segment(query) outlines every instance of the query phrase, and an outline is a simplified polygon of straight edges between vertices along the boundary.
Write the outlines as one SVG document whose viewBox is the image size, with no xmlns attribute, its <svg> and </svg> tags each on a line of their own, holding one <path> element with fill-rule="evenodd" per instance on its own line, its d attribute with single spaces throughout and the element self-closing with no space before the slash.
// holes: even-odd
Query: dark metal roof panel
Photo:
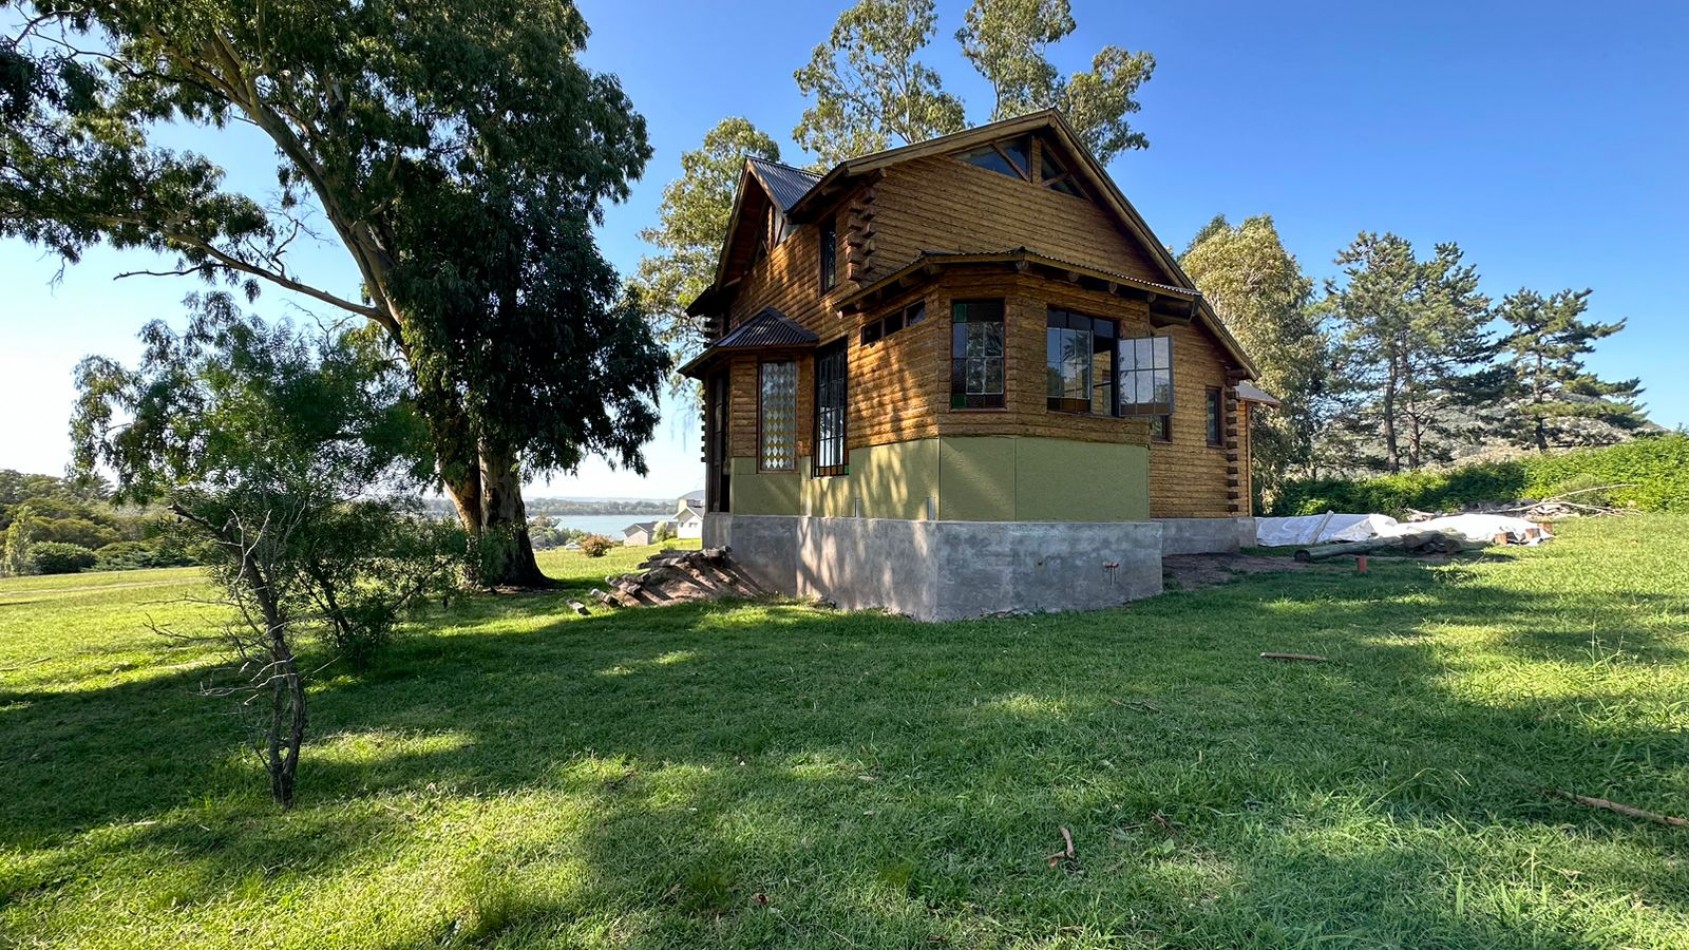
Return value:
<svg viewBox="0 0 1689 950">
<path fill-rule="evenodd" d="M 779 163 L 753 157 L 749 159 L 759 178 L 769 189 L 783 212 L 789 211 L 820 179 L 820 175 Z"/>
<path fill-rule="evenodd" d="M 817 335 L 791 320 L 773 307 L 768 307 L 731 331 L 711 346 L 711 350 L 728 349 L 809 346 L 818 344 L 819 339 Z"/>
</svg>

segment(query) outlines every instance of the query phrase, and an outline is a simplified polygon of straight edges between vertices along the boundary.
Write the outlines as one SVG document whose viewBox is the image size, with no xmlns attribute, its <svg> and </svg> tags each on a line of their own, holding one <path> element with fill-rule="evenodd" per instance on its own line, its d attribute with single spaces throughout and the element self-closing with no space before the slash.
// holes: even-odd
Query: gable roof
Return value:
<svg viewBox="0 0 1689 950">
<path fill-rule="evenodd" d="M 745 181 L 755 179 L 793 225 L 825 210 L 828 198 L 840 195 L 858 179 L 900 163 L 928 156 L 946 154 L 1016 135 L 1043 132 L 1054 138 L 1075 161 L 1073 173 L 1091 187 L 1099 202 L 1142 247 L 1165 278 L 1169 286 L 1196 293 L 1197 319 L 1239 366 L 1247 379 L 1257 376 L 1257 370 L 1239 342 L 1233 337 L 1165 244 L 1161 242 L 1064 117 L 1056 109 L 1047 109 L 841 162 L 819 178 L 803 170 L 759 159 L 747 159 L 713 284 L 687 310 L 694 313 L 723 289 L 729 250 L 745 196 Z M 809 187 L 789 204 L 782 197 L 812 177 Z"/>
<path fill-rule="evenodd" d="M 777 162 L 750 156 L 747 160 L 753 174 L 768 192 L 782 212 L 787 212 L 802 199 L 821 178 L 819 174 Z"/>
</svg>

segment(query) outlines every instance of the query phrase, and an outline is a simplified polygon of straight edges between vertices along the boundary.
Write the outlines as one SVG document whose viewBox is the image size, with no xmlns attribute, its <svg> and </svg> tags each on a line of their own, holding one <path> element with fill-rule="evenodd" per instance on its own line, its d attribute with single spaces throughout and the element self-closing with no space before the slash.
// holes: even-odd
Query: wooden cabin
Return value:
<svg viewBox="0 0 1689 950">
<path fill-rule="evenodd" d="M 736 557 L 779 590 L 819 596 L 850 606 L 888 606 L 917 616 L 946 617 L 1005 610 L 1082 608 L 1160 591 L 1160 554 L 1234 549 L 1250 535 L 1248 410 L 1237 389 L 1255 369 L 1166 249 L 1061 117 L 1052 110 L 844 162 L 822 175 L 755 158 L 746 162 L 714 283 L 689 308 L 708 322 L 708 346 L 682 370 L 704 383 L 705 543 L 731 543 Z M 913 583 L 954 548 L 964 565 L 997 564 L 976 582 L 1006 585 L 1012 593 L 963 610 L 971 595 L 943 575 Z M 1091 580 L 1052 576 L 1051 562 L 1090 564 Z M 1015 567 L 998 547 L 1044 551 Z M 895 580 L 914 594 L 873 594 Z M 893 578 L 885 564 L 910 560 Z"/>
</svg>

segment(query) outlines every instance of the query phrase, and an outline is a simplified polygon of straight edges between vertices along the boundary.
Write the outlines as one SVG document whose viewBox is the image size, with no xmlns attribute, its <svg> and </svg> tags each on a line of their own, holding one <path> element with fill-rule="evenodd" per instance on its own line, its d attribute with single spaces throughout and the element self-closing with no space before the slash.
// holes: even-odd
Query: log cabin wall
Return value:
<svg viewBox="0 0 1689 950">
<path fill-rule="evenodd" d="M 1023 246 L 1046 255 L 1151 281 L 1164 282 L 1168 279 L 1140 246 L 1121 230 L 1110 213 L 1092 201 L 1033 185 L 949 156 L 934 156 L 891 167 L 877 186 L 875 249 L 867 271 L 872 275 L 886 275 L 916 258 L 923 251 L 975 252 L 1007 250 Z"/>
<path fill-rule="evenodd" d="M 820 226 L 813 222 L 798 227 L 746 268 L 725 313 L 728 328 L 771 306 L 818 335 L 823 345 L 848 336 L 849 402 L 848 451 L 938 437 L 1016 436 L 1149 446 L 1149 512 L 1152 517 L 1222 517 L 1249 513 L 1247 417 L 1227 376 L 1228 360 L 1216 339 L 1198 327 L 1152 328 L 1146 304 L 1041 274 L 989 268 L 950 268 L 861 314 L 839 315 L 836 300 L 930 250 L 977 251 L 1027 247 L 1042 254 L 1148 280 L 1165 280 L 1148 255 L 1117 227 L 1109 213 L 1087 200 L 1031 185 L 942 155 L 893 167 L 844 196 L 820 220 L 834 220 L 838 236 L 837 284 L 824 295 L 820 287 Z M 1173 336 L 1175 403 L 1170 442 L 1151 442 L 1147 421 L 1050 412 L 1046 405 L 1046 310 L 1052 305 L 1119 321 L 1121 336 Z M 950 409 L 951 300 L 1004 299 L 1006 407 L 998 411 Z M 758 459 L 758 356 L 736 355 L 731 362 L 730 457 Z M 798 476 L 807 480 L 814 447 L 813 360 L 804 354 L 798 358 Z M 926 303 L 925 321 L 865 347 L 861 327 L 919 299 Z M 1227 448 L 1206 444 L 1205 391 L 1212 386 L 1225 391 Z"/>
<path fill-rule="evenodd" d="M 1152 518 L 1229 517 L 1228 449 L 1207 444 L 1206 403 L 1208 388 L 1228 389 L 1230 385 L 1218 346 L 1202 329 L 1193 327 L 1167 327 L 1163 332 L 1173 338 L 1173 373 L 1174 407 L 1167 441 L 1150 441 L 1150 502 Z"/>
</svg>

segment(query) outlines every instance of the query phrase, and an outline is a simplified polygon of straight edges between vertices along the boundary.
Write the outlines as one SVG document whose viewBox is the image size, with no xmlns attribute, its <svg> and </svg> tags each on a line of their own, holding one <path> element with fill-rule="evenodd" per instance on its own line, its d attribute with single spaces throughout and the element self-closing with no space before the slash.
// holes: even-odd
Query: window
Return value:
<svg viewBox="0 0 1689 950">
<path fill-rule="evenodd" d="M 1048 404 L 1049 410 L 1112 416 L 1120 414 L 1115 398 L 1116 325 L 1113 321 L 1051 308 L 1048 312 L 1047 334 Z"/>
<path fill-rule="evenodd" d="M 816 371 L 815 394 L 815 441 L 814 476 L 848 475 L 848 462 L 846 452 L 847 384 L 847 337 L 818 350 L 815 359 Z"/>
<path fill-rule="evenodd" d="M 762 362 L 759 366 L 759 469 L 766 471 L 794 471 L 796 466 L 797 364 L 793 361 Z"/>
<path fill-rule="evenodd" d="M 953 339 L 952 348 L 952 409 L 1004 408 L 1004 302 L 1000 300 L 956 301 L 952 304 Z"/>
<path fill-rule="evenodd" d="M 1152 417 L 1170 416 L 1173 410 L 1172 371 L 1172 342 L 1170 337 L 1146 337 L 1120 340 L 1118 368 L 1120 410 L 1122 416 L 1141 417 Z"/>
<path fill-rule="evenodd" d="M 925 320 L 925 302 L 918 302 L 907 307 L 898 310 L 882 318 L 864 325 L 861 334 L 861 342 L 863 346 L 868 346 L 905 328 L 915 326 Z"/>
<path fill-rule="evenodd" d="M 1084 197 L 1084 193 L 1067 167 L 1056 155 L 1049 142 L 1039 136 L 1038 176 L 1034 177 L 1033 138 L 1028 135 L 1004 140 L 960 153 L 957 157 L 976 166 L 1077 197 Z"/>
<path fill-rule="evenodd" d="M 837 251 L 837 241 L 836 226 L 834 220 L 828 220 L 821 225 L 820 244 L 820 288 L 823 293 L 832 290 L 836 284 L 837 269 L 836 265 Z"/>
<path fill-rule="evenodd" d="M 1171 414 L 1166 414 L 1150 416 L 1150 432 L 1153 440 L 1163 442 L 1171 442 Z"/>
<path fill-rule="evenodd" d="M 1224 441 L 1222 407 L 1223 403 L 1222 390 L 1215 388 L 1207 388 L 1206 393 L 1206 425 L 1207 445 L 1212 446 L 1222 446 Z"/>
</svg>

